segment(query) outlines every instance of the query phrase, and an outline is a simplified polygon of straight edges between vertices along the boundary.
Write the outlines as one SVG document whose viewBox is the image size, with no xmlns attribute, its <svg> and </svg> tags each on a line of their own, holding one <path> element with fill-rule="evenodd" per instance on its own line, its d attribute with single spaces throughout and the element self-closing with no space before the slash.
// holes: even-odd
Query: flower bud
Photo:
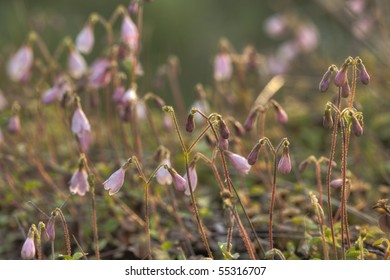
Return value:
<svg viewBox="0 0 390 280">
<path fill-rule="evenodd" d="M 250 131 L 253 127 L 257 117 L 258 113 L 258 112 L 259 111 L 255 110 L 251 112 L 246 120 L 244 124 L 244 127 L 246 131 Z"/>
<path fill-rule="evenodd" d="M 80 78 L 86 73 L 87 69 L 87 65 L 85 60 L 82 55 L 81 55 L 77 49 L 73 48 L 70 52 L 68 58 L 68 66 L 69 72 L 72 77 L 76 79 Z"/>
<path fill-rule="evenodd" d="M 292 168 L 291 160 L 290 157 L 289 152 L 289 148 L 286 144 L 283 149 L 283 153 L 278 165 L 278 169 L 280 173 L 284 174 L 288 174 L 291 172 Z"/>
<path fill-rule="evenodd" d="M 360 123 L 358 119 L 357 119 L 355 115 L 352 115 L 351 118 L 352 124 L 351 129 L 354 135 L 358 137 L 360 137 L 363 133 L 363 127 Z"/>
<path fill-rule="evenodd" d="M 262 146 L 259 142 L 252 148 L 252 149 L 249 154 L 247 158 L 248 163 L 249 165 L 253 165 L 257 162 L 260 150 Z"/>
<path fill-rule="evenodd" d="M 138 35 L 139 37 L 138 29 L 134 22 L 132 20 L 128 15 L 124 15 L 122 24 L 121 29 L 121 37 L 122 41 L 128 45 L 130 49 L 134 51 L 138 49 Z"/>
<path fill-rule="evenodd" d="M 343 179 L 339 178 L 337 179 L 335 179 L 330 182 L 330 185 L 331 187 L 336 189 L 341 187 L 343 183 Z"/>
<path fill-rule="evenodd" d="M 219 137 L 219 142 L 218 144 L 220 149 L 225 150 L 227 150 L 229 146 L 229 142 L 228 139 L 224 139 L 223 137 Z"/>
<path fill-rule="evenodd" d="M 288 116 L 284 109 L 283 109 L 278 103 L 276 107 L 275 105 L 274 107 L 276 111 L 276 121 L 281 124 L 284 124 L 288 122 Z"/>
<path fill-rule="evenodd" d="M 244 128 L 241 124 L 240 122 L 236 121 L 234 121 L 233 126 L 235 133 L 238 137 L 242 137 L 245 133 L 245 129 Z"/>
<path fill-rule="evenodd" d="M 186 125 L 186 131 L 190 133 L 192 133 L 195 127 L 194 114 L 190 113 L 187 118 Z"/>
<path fill-rule="evenodd" d="M 24 243 L 21 251 L 21 255 L 22 259 L 29 260 L 33 259 L 35 255 L 36 251 L 34 241 L 34 233 L 30 230 L 26 239 Z"/>
<path fill-rule="evenodd" d="M 7 73 L 11 80 L 15 81 L 16 82 L 24 81 L 25 79 L 29 77 L 33 63 L 34 57 L 33 52 L 31 46 L 27 45 L 24 45 L 12 56 L 8 62 L 7 67 Z"/>
<path fill-rule="evenodd" d="M 322 78 L 319 84 L 319 90 L 322 92 L 326 92 L 328 89 L 330 85 L 331 77 L 333 73 L 333 68 L 329 67 L 329 68 L 325 73 Z"/>
<path fill-rule="evenodd" d="M 346 82 L 347 78 L 348 67 L 352 60 L 351 58 L 347 58 L 344 63 L 341 67 L 341 68 L 336 75 L 334 79 L 334 82 L 337 87 L 341 87 Z"/>
<path fill-rule="evenodd" d="M 360 75 L 359 76 L 360 80 L 364 85 L 368 85 L 370 81 L 370 77 L 365 67 L 360 58 L 358 60 L 357 66 L 360 71 Z"/>
<path fill-rule="evenodd" d="M 305 171 L 309 164 L 309 161 L 307 160 L 305 160 L 300 163 L 298 169 L 300 173 L 301 171 L 301 173 Z"/>
<path fill-rule="evenodd" d="M 10 117 L 7 128 L 10 133 L 16 134 L 21 132 L 21 126 L 20 119 L 19 115 L 14 115 Z"/>
<path fill-rule="evenodd" d="M 46 234 L 49 241 L 54 241 L 55 237 L 55 216 L 51 216 L 47 224 L 46 229 Z"/>
<path fill-rule="evenodd" d="M 327 108 L 325 111 L 323 118 L 323 127 L 327 129 L 329 129 L 333 127 L 333 123 L 332 112 L 330 108 Z"/>
<path fill-rule="evenodd" d="M 220 119 L 219 121 L 219 125 L 220 133 L 221 137 L 225 139 L 229 139 L 230 133 L 230 132 L 224 120 Z"/>
<path fill-rule="evenodd" d="M 350 93 L 350 87 L 347 79 L 346 82 L 342 85 L 341 90 L 341 97 L 346 98 L 348 98 Z"/>
</svg>

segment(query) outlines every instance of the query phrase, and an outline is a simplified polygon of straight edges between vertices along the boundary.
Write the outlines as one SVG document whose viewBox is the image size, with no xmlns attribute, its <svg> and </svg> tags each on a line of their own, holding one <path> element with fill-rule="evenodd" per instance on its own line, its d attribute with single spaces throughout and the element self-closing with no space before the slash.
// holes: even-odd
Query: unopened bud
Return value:
<svg viewBox="0 0 390 280">
<path fill-rule="evenodd" d="M 350 93 L 350 87 L 347 79 L 346 82 L 342 85 L 341 92 L 341 96 L 344 98 L 348 98 Z"/>
<path fill-rule="evenodd" d="M 229 139 L 230 133 L 230 132 L 224 120 L 220 119 L 222 120 L 219 120 L 220 135 L 225 139 Z"/>
<path fill-rule="evenodd" d="M 245 130 L 243 126 L 242 126 L 240 122 L 236 121 L 234 121 L 233 126 L 235 133 L 237 136 L 241 137 L 245 134 Z"/>
<path fill-rule="evenodd" d="M 341 87 L 346 82 L 347 78 L 347 73 L 348 67 L 352 61 L 352 59 L 351 58 L 347 58 L 341 68 L 336 75 L 334 79 L 334 82 L 337 87 Z"/>
<path fill-rule="evenodd" d="M 355 136 L 360 137 L 363 133 L 363 127 L 360 123 L 356 116 L 352 115 L 351 118 L 352 124 L 351 129 L 352 131 Z"/>
<path fill-rule="evenodd" d="M 360 71 L 360 80 L 364 85 L 368 85 L 370 81 L 370 77 L 365 67 L 360 58 L 358 60 L 357 66 Z"/>
<path fill-rule="evenodd" d="M 309 161 L 307 160 L 305 160 L 300 163 L 298 169 L 300 173 L 301 171 L 301 173 L 305 171 L 309 164 Z"/>
<path fill-rule="evenodd" d="M 330 85 L 331 77 L 334 71 L 335 66 L 333 65 L 331 66 L 330 66 L 323 76 L 319 84 L 319 90 L 322 92 L 326 92 L 328 89 Z"/>
<path fill-rule="evenodd" d="M 278 169 L 280 173 L 284 174 L 288 174 L 291 172 L 292 168 L 291 160 L 290 157 L 289 152 L 289 148 L 286 144 L 283 149 L 283 153 L 278 165 Z"/>
<path fill-rule="evenodd" d="M 244 127 L 246 131 L 250 131 L 253 127 L 256 119 L 257 117 L 258 112 L 259 111 L 255 110 L 254 111 L 250 113 L 250 114 L 246 120 L 244 124 Z"/>
<path fill-rule="evenodd" d="M 330 108 L 327 108 L 325 111 L 323 118 L 323 127 L 327 129 L 329 129 L 333 127 L 333 123 L 332 112 Z"/>
<path fill-rule="evenodd" d="M 190 133 L 193 132 L 193 131 L 195 127 L 194 115 L 191 113 L 190 113 L 187 118 L 186 125 L 186 131 Z"/>
<path fill-rule="evenodd" d="M 262 146 L 260 143 L 257 143 L 252 149 L 249 154 L 247 158 L 248 162 L 248 164 L 253 165 L 257 162 L 260 150 Z"/>
</svg>

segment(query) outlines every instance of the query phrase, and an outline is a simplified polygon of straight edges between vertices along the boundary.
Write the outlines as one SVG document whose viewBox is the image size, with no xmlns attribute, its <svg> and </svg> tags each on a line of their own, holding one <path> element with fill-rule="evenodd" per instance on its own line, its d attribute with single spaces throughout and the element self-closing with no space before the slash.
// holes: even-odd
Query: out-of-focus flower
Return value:
<svg viewBox="0 0 390 280">
<path fill-rule="evenodd" d="M 197 108 L 200 111 L 207 115 L 209 114 L 210 110 L 210 106 L 206 99 L 201 99 L 194 102 L 191 107 L 193 108 Z M 205 121 L 205 120 L 201 115 L 197 114 L 195 114 L 194 117 L 196 123 L 199 124 Z"/>
<path fill-rule="evenodd" d="M 42 104 L 49 104 L 58 100 L 61 100 L 66 92 L 68 91 L 70 87 L 68 83 L 66 81 L 63 76 L 60 76 L 56 81 L 53 87 L 52 87 L 47 90 L 46 90 L 41 99 Z"/>
<path fill-rule="evenodd" d="M 74 173 L 69 183 L 69 188 L 71 193 L 73 194 L 77 194 L 81 196 L 84 196 L 89 190 L 88 175 L 84 167 L 79 166 L 79 167 Z"/>
<path fill-rule="evenodd" d="M 309 52 L 313 50 L 317 47 L 318 43 L 318 37 L 319 37 L 317 28 L 312 24 L 303 24 L 298 30 L 296 36 L 296 42 L 298 47 L 300 51 L 305 53 Z"/>
<path fill-rule="evenodd" d="M 34 233 L 30 230 L 26 239 L 24 243 L 21 251 L 21 255 L 22 259 L 29 260 L 33 259 L 36 253 L 36 251 L 34 241 Z"/>
<path fill-rule="evenodd" d="M 7 128 L 10 133 L 12 133 L 16 134 L 21 132 L 21 126 L 20 119 L 19 115 L 15 114 L 16 115 L 11 116 L 9 120 Z"/>
<path fill-rule="evenodd" d="M 110 61 L 105 58 L 101 58 L 103 59 L 97 59 L 92 65 L 90 69 L 90 73 L 88 82 L 90 87 L 96 89 L 106 86 L 111 80 L 112 76 L 112 72 L 110 71 L 111 65 Z"/>
<path fill-rule="evenodd" d="M 134 51 L 138 50 L 138 39 L 139 35 L 137 26 L 135 24 L 132 20 L 128 15 L 124 15 L 122 24 L 121 29 L 121 37 L 122 41 L 128 45 L 132 51 Z"/>
<path fill-rule="evenodd" d="M 46 234 L 49 241 L 54 241 L 55 237 L 55 216 L 51 216 L 46 226 Z"/>
<path fill-rule="evenodd" d="M 336 189 L 341 187 L 343 183 L 343 179 L 339 178 L 337 179 L 335 179 L 330 182 L 330 185 L 331 187 Z"/>
<path fill-rule="evenodd" d="M 162 185 L 168 185 L 172 184 L 172 177 L 168 170 L 162 166 L 159 169 L 156 173 L 156 178 L 159 184 Z M 162 160 L 162 164 L 164 164 L 168 166 L 169 167 L 171 167 L 171 164 L 169 158 L 167 157 Z"/>
<path fill-rule="evenodd" d="M 94 37 L 93 29 L 92 25 L 89 23 L 84 26 L 84 27 L 77 36 L 76 39 L 76 46 L 77 48 L 81 53 L 88 54 L 91 52 L 94 45 L 95 38 Z"/>
<path fill-rule="evenodd" d="M 172 177 L 172 182 L 176 189 L 176 190 L 181 191 L 185 191 L 187 182 L 182 176 L 177 173 L 177 171 L 172 168 L 167 168 L 168 171 Z"/>
<path fill-rule="evenodd" d="M 252 149 L 248 155 L 247 160 L 249 165 L 253 165 L 257 162 L 260 150 L 262 146 L 260 143 L 256 143 L 254 147 Z"/>
<path fill-rule="evenodd" d="M 134 16 L 138 14 L 139 6 L 139 1 L 137 0 L 132 0 L 129 5 L 128 7 L 128 11 L 130 15 Z"/>
<path fill-rule="evenodd" d="M 121 101 L 123 103 L 134 103 L 138 100 L 138 96 L 136 92 L 136 89 L 132 87 L 133 88 L 130 88 L 125 92 Z"/>
<path fill-rule="evenodd" d="M 217 81 L 226 81 L 230 80 L 232 76 L 233 70 L 232 62 L 229 54 L 225 53 L 220 53 L 216 55 L 214 62 L 214 79 Z"/>
<path fill-rule="evenodd" d="M 0 111 L 4 110 L 8 103 L 2 91 L 0 89 Z"/>
<path fill-rule="evenodd" d="M 189 169 L 189 177 L 191 185 L 192 192 L 194 192 L 197 186 L 198 178 L 196 170 L 196 163 L 194 160 L 190 165 L 188 169 Z M 186 181 L 185 191 L 185 195 L 189 196 L 191 193 L 191 191 L 189 185 L 187 173 L 185 173 L 183 177 Z"/>
<path fill-rule="evenodd" d="M 287 25 L 286 21 L 282 15 L 276 14 L 267 18 L 264 24 L 264 30 L 269 36 L 273 38 L 277 38 L 284 34 L 287 29 Z"/>
<path fill-rule="evenodd" d="M 366 0 L 348 0 L 346 3 L 347 7 L 354 13 L 356 14 L 360 14 L 364 11 L 366 4 Z"/>
<path fill-rule="evenodd" d="M 358 119 L 353 115 L 352 114 L 351 119 L 352 123 L 351 128 L 352 131 L 355 136 L 360 137 L 363 133 L 363 127 L 360 123 Z"/>
<path fill-rule="evenodd" d="M 125 91 L 125 87 L 121 86 L 119 86 L 115 88 L 114 91 L 112 98 L 114 102 L 118 103 L 122 100 L 126 90 Z"/>
<path fill-rule="evenodd" d="M 87 152 L 89 149 L 90 145 L 92 142 L 91 126 L 86 116 L 81 107 L 81 105 L 78 105 L 73 115 L 72 120 L 71 126 L 72 132 L 76 135 L 79 142 L 81 148 L 83 152 Z"/>
<path fill-rule="evenodd" d="M 248 162 L 246 158 L 240 155 L 233 153 L 229 151 L 225 151 L 225 154 L 228 158 L 237 171 L 242 174 L 248 174 L 249 170 L 251 169 L 251 165 Z"/>
<path fill-rule="evenodd" d="M 352 26 L 352 32 L 357 38 L 362 40 L 369 36 L 371 32 L 373 29 L 375 22 L 375 18 L 370 15 L 367 15 L 359 17 L 358 18 Z"/>
<path fill-rule="evenodd" d="M 77 79 L 84 75 L 86 73 L 87 69 L 87 65 L 85 60 L 78 50 L 74 48 L 70 50 L 68 58 L 68 66 L 69 72 L 72 77 Z"/>
<path fill-rule="evenodd" d="M 125 174 L 125 170 L 122 165 L 122 167 L 120 168 L 116 171 L 104 182 L 103 181 L 104 189 L 109 191 L 109 195 L 113 195 L 119 191 L 123 185 L 124 183 Z"/>
<path fill-rule="evenodd" d="M 192 113 L 190 113 L 187 118 L 186 125 L 185 127 L 187 132 L 192 133 L 195 127 L 194 114 Z"/>
<path fill-rule="evenodd" d="M 282 124 L 284 124 L 288 122 L 288 116 L 284 109 L 278 104 L 277 106 L 274 106 L 276 113 L 276 121 Z"/>
<path fill-rule="evenodd" d="M 244 127 L 246 131 L 250 131 L 253 127 L 256 120 L 258 114 L 258 110 L 253 110 L 249 115 L 246 120 L 244 124 Z"/>
<path fill-rule="evenodd" d="M 30 75 L 31 68 L 33 64 L 33 60 L 34 58 L 32 48 L 28 45 L 24 45 L 12 56 L 8 62 L 7 67 L 7 73 L 10 79 L 16 82 L 19 82 L 26 81 Z"/>
</svg>

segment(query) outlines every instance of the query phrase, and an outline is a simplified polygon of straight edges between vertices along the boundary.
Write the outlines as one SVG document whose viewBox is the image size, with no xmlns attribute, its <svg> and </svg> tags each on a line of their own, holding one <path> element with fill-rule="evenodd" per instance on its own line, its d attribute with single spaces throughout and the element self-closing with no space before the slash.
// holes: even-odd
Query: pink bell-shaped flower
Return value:
<svg viewBox="0 0 390 280">
<path fill-rule="evenodd" d="M 9 120 L 8 125 L 7 127 L 9 132 L 12 133 L 16 134 L 21 132 L 21 126 L 20 119 L 19 115 L 12 115 Z"/>
<path fill-rule="evenodd" d="M 189 177 L 191 185 L 192 192 L 194 192 L 197 186 L 198 178 L 196 170 L 196 163 L 194 160 L 190 165 L 188 169 L 189 169 Z M 186 180 L 185 193 L 185 195 L 190 196 L 191 192 L 189 185 L 187 173 L 185 173 L 186 174 L 182 177 Z"/>
<path fill-rule="evenodd" d="M 86 116 L 81 107 L 81 105 L 78 105 L 73 115 L 72 120 L 71 127 L 73 134 L 75 134 L 79 142 L 81 150 L 84 152 L 87 152 L 92 142 L 91 126 Z"/>
<path fill-rule="evenodd" d="M 24 45 L 12 56 L 8 62 L 7 67 L 7 73 L 10 79 L 16 82 L 18 82 L 25 81 L 30 75 L 31 68 L 33 64 L 33 53 L 32 48 L 28 45 Z"/>
<path fill-rule="evenodd" d="M 125 170 L 122 165 L 122 167 L 120 168 L 116 171 L 104 182 L 103 183 L 104 189 L 109 191 L 109 195 L 113 195 L 119 191 L 123 185 L 124 183 L 125 174 Z"/>
<path fill-rule="evenodd" d="M 248 174 L 248 173 L 251 168 L 251 166 L 248 162 L 246 158 L 240 155 L 233 153 L 229 151 L 225 151 L 225 154 L 228 158 L 237 171 L 242 174 Z"/>
<path fill-rule="evenodd" d="M 36 253 L 36 251 L 34 241 L 34 233 L 30 230 L 29 234 L 24 243 L 21 251 L 21 255 L 22 259 L 29 260 L 33 259 Z"/>
<path fill-rule="evenodd" d="M 90 69 L 89 81 L 88 81 L 90 86 L 95 89 L 97 89 L 105 86 L 111 81 L 112 75 L 111 70 L 110 72 L 111 65 L 110 61 L 108 59 L 102 58 L 104 59 L 99 59 L 95 61 L 92 65 Z"/>
<path fill-rule="evenodd" d="M 70 51 L 68 58 L 68 66 L 69 72 L 72 77 L 76 79 L 80 78 L 86 73 L 87 69 L 87 64 L 85 60 L 78 50 L 74 48 Z"/>
<path fill-rule="evenodd" d="M 122 24 L 121 29 L 121 37 L 122 41 L 128 45 L 130 49 L 134 51 L 138 50 L 138 40 L 139 34 L 137 26 L 135 24 L 132 20 L 129 15 L 124 15 Z"/>
<path fill-rule="evenodd" d="M 160 185 L 168 185 L 172 184 L 172 177 L 168 170 L 162 166 L 159 169 L 156 173 L 156 177 L 157 181 Z M 171 167 L 171 164 L 169 158 L 166 158 L 162 160 L 162 164 L 166 165 L 167 167 Z"/>
<path fill-rule="evenodd" d="M 291 160 L 290 158 L 288 145 L 283 148 L 283 153 L 278 165 L 278 169 L 280 173 L 285 174 L 287 174 L 291 172 L 292 168 Z"/>
<path fill-rule="evenodd" d="M 92 25 L 87 23 L 77 36 L 76 39 L 76 46 L 79 51 L 84 54 L 88 54 L 91 52 L 94 45 L 95 40 Z"/>
<path fill-rule="evenodd" d="M 65 81 L 64 77 L 60 76 L 55 83 L 54 86 L 45 91 L 40 101 L 44 104 L 49 104 L 62 99 L 64 95 L 69 89 L 69 84 Z"/>
<path fill-rule="evenodd" d="M 226 81 L 230 80 L 231 76 L 232 76 L 233 70 L 232 62 L 230 56 L 226 53 L 219 53 L 221 54 L 217 54 L 214 60 L 214 79 L 217 81 Z"/>
<path fill-rule="evenodd" d="M 86 171 L 83 167 L 79 167 L 74 173 L 69 183 L 69 188 L 71 193 L 73 194 L 77 194 L 81 196 L 84 196 L 89 190 L 88 175 Z"/>
</svg>

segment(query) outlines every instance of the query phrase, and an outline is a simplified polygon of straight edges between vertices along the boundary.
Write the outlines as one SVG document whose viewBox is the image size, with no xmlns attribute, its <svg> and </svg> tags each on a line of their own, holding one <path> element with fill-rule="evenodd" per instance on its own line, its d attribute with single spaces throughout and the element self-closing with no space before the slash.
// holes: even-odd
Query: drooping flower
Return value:
<svg viewBox="0 0 390 280">
<path fill-rule="evenodd" d="M 12 133 L 16 134 L 20 132 L 21 132 L 21 126 L 20 119 L 19 115 L 15 114 L 16 115 L 11 116 L 9 120 L 7 128 L 10 133 Z"/>
<path fill-rule="evenodd" d="M 255 144 L 255 145 L 252 149 L 248 155 L 247 160 L 249 165 L 253 165 L 257 162 L 260 150 L 262 146 L 259 142 Z"/>
<path fill-rule="evenodd" d="M 168 185 L 172 184 L 172 177 L 168 170 L 162 166 L 159 169 L 156 173 L 156 178 L 159 184 L 162 185 Z M 162 160 L 162 164 L 164 164 L 168 166 L 169 167 L 171 167 L 171 164 L 169 158 L 167 157 Z"/>
<path fill-rule="evenodd" d="M 227 125 L 226 125 L 225 121 L 221 119 L 218 123 L 219 123 L 220 134 L 222 138 L 227 139 L 229 139 L 230 135 L 230 132 Z"/>
<path fill-rule="evenodd" d="M 49 241 L 54 241 L 55 237 L 55 216 L 51 216 L 46 226 L 46 234 Z"/>
<path fill-rule="evenodd" d="M 288 122 L 288 116 L 285 110 L 278 104 L 278 106 L 274 106 L 276 113 L 276 121 L 281 124 L 284 124 Z"/>
<path fill-rule="evenodd" d="M 97 59 L 92 65 L 90 69 L 90 73 L 88 81 L 90 87 L 97 89 L 106 86 L 111 80 L 112 76 L 112 72 L 110 71 L 111 65 L 110 61 L 105 58 L 101 58 L 103 59 Z"/>
<path fill-rule="evenodd" d="M 128 45 L 130 49 L 134 51 L 138 50 L 138 39 L 139 35 L 137 26 L 135 24 L 132 20 L 129 15 L 124 15 L 121 28 L 121 37 L 122 41 Z"/>
<path fill-rule="evenodd" d="M 72 132 L 76 135 L 80 145 L 81 149 L 83 152 L 87 152 L 92 142 L 91 126 L 86 116 L 81 107 L 80 103 L 78 103 L 78 105 L 73 115 L 72 120 L 71 126 Z"/>
<path fill-rule="evenodd" d="M 337 179 L 335 179 L 330 182 L 330 185 L 331 187 L 336 189 L 341 187 L 343 183 L 343 179 L 339 178 Z"/>
<path fill-rule="evenodd" d="M 359 78 L 363 85 L 368 85 L 370 81 L 370 76 L 367 71 L 363 63 L 359 57 L 358 61 L 357 66 L 360 72 Z"/>
<path fill-rule="evenodd" d="M 333 127 L 333 120 L 331 108 L 327 108 L 325 111 L 323 118 L 323 127 L 327 129 L 329 129 Z"/>
<path fill-rule="evenodd" d="M 246 131 L 250 131 L 253 127 L 256 120 L 258 114 L 258 110 L 253 110 L 249 115 L 244 124 L 244 127 Z"/>
<path fill-rule="evenodd" d="M 109 191 L 109 195 L 113 195 L 119 191 L 123 185 L 124 183 L 125 174 L 125 170 L 123 166 L 116 171 L 104 182 L 103 181 L 104 189 Z"/>
<path fill-rule="evenodd" d="M 122 99 L 124 95 L 126 90 L 125 91 L 125 87 L 121 86 L 119 86 L 115 88 L 112 96 L 113 101 L 117 103 L 121 102 Z"/>
<path fill-rule="evenodd" d="M 79 166 L 79 167 L 73 174 L 69 183 L 69 188 L 71 193 L 73 194 L 77 194 L 81 196 L 84 196 L 89 190 L 88 175 L 84 167 L 83 166 Z"/>
<path fill-rule="evenodd" d="M 283 174 L 288 174 L 291 172 L 292 168 L 291 160 L 288 146 L 284 146 L 283 149 L 283 153 L 278 165 L 278 171 Z"/>
<path fill-rule="evenodd" d="M 89 23 L 84 26 L 84 27 L 77 36 L 76 39 L 76 46 L 77 48 L 81 53 L 88 54 L 91 52 L 94 45 L 95 38 L 94 37 L 93 28 L 91 24 Z"/>
<path fill-rule="evenodd" d="M 185 127 L 187 132 L 192 133 L 195 127 L 194 114 L 192 113 L 190 113 L 187 118 L 186 125 Z"/>
<path fill-rule="evenodd" d="M 74 48 L 70 50 L 68 58 L 68 66 L 69 72 L 72 77 L 76 79 L 80 78 L 86 73 L 87 69 L 87 64 L 85 60 L 78 50 Z"/>
<path fill-rule="evenodd" d="M 322 78 L 319 84 L 319 90 L 322 92 L 326 92 L 328 89 L 330 85 L 331 79 L 332 76 L 336 67 L 335 65 L 331 65 L 325 73 Z"/>
<path fill-rule="evenodd" d="M 63 76 L 60 76 L 56 81 L 53 87 L 52 87 L 47 90 L 46 90 L 41 99 L 42 104 L 49 104 L 58 100 L 61 100 L 66 92 L 70 89 L 69 85 L 66 81 Z"/>
<path fill-rule="evenodd" d="M 363 127 L 360 123 L 356 116 L 352 115 L 351 118 L 352 123 L 351 128 L 352 131 L 355 136 L 360 137 L 363 133 Z"/>
<path fill-rule="evenodd" d="M 350 88 L 348 80 L 346 80 L 346 82 L 342 85 L 341 90 L 341 96 L 344 98 L 348 98 L 350 94 Z"/>
<path fill-rule="evenodd" d="M 246 158 L 242 156 L 229 151 L 225 151 L 225 154 L 238 172 L 242 174 L 248 174 L 248 173 L 251 168 L 251 166 L 248 162 Z"/>
<path fill-rule="evenodd" d="M 36 253 L 36 251 L 34 241 L 34 233 L 30 230 L 26 239 L 24 243 L 21 251 L 21 255 L 22 259 L 29 260 L 33 259 Z"/>
<path fill-rule="evenodd" d="M 232 62 L 230 57 L 229 54 L 225 53 L 220 53 L 216 55 L 214 62 L 214 79 L 217 81 L 226 81 L 230 80 L 231 76 L 232 76 L 233 70 Z"/>
<path fill-rule="evenodd" d="M 172 177 L 172 182 L 176 189 L 176 190 L 181 191 L 185 191 L 187 182 L 182 176 L 178 174 L 176 170 L 172 168 L 165 167 L 168 171 Z"/>
<path fill-rule="evenodd" d="M 31 68 L 33 64 L 33 58 L 34 60 L 32 48 L 28 45 L 24 45 L 12 56 L 8 62 L 7 67 L 7 73 L 10 79 L 16 82 L 18 82 L 25 81 L 30 75 Z"/>
<path fill-rule="evenodd" d="M 191 185 L 192 192 L 194 192 L 197 186 L 198 180 L 198 178 L 196 170 L 196 163 L 194 160 L 190 165 L 188 169 L 189 169 L 189 177 Z M 189 185 L 187 173 L 185 173 L 183 177 L 186 181 L 185 191 L 185 195 L 189 196 L 191 195 L 191 191 Z"/>
</svg>

